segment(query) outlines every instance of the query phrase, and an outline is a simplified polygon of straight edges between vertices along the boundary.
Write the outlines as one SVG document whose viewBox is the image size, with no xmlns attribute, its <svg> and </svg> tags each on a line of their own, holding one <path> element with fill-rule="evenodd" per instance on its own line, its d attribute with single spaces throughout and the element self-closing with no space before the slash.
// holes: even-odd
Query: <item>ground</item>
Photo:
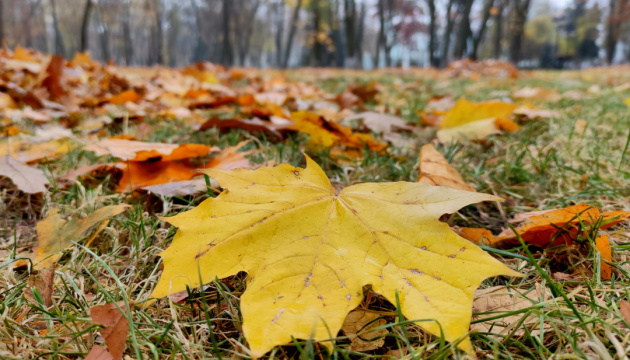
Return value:
<svg viewBox="0 0 630 360">
<path fill-rule="evenodd" d="M 366 102 L 365 109 L 385 109 L 411 123 L 420 124 L 419 114 L 434 96 L 465 96 L 470 101 L 509 100 L 512 92 L 527 87 L 554 89 L 561 96 L 526 100 L 532 107 L 557 111 L 551 118 L 526 121 L 516 132 L 494 135 L 480 142 L 462 141 L 435 146 L 477 191 L 498 195 L 507 200 L 501 204 L 489 203 L 469 207 L 444 220 L 453 225 L 491 229 L 496 234 L 515 213 L 556 208 L 581 203 L 597 206 L 606 211 L 630 209 L 630 111 L 624 100 L 630 96 L 628 69 L 592 69 L 581 72 L 521 72 L 517 78 L 478 75 L 455 77 L 434 71 L 398 70 L 346 73 L 336 70 L 290 71 L 285 74 L 289 81 L 312 84 L 333 95 L 341 93 L 350 85 L 376 82 L 382 86 L 376 100 Z M 144 193 L 117 193 L 113 177 L 105 175 L 94 181 L 77 182 L 65 188 L 54 182 L 49 197 L 29 199 L 8 187 L 3 189 L 1 207 L 5 214 L 0 251 L 4 258 L 0 273 L 0 341 L 0 358 L 74 359 L 83 357 L 92 347 L 98 325 L 92 323 L 88 311 L 93 305 L 121 301 L 140 301 L 152 292 L 161 272 L 160 252 L 168 247 L 176 230 L 160 219 L 194 207 L 209 196 L 215 195 L 212 191 L 193 197 L 166 198 Z M 552 294 L 534 297 L 525 309 L 489 314 L 477 314 L 476 319 L 492 317 L 519 323 L 511 332 L 496 337 L 491 331 L 470 334 L 479 358 L 516 359 L 547 358 L 624 358 L 630 337 L 627 324 L 620 311 L 620 300 L 629 298 L 630 231 L 627 223 L 608 229 L 612 244 L 614 274 L 610 282 L 598 278 L 597 252 L 566 248 L 561 253 L 531 248 L 536 267 L 521 249 L 487 249 L 500 260 L 526 274 L 522 279 L 494 278 L 482 283 L 482 288 L 508 284 L 514 289 L 530 291 L 547 287 Z M 205 286 L 202 297 L 198 288 L 180 304 L 163 299 L 148 307 L 136 306 L 131 316 L 134 325 L 128 337 L 125 357 L 136 359 L 194 359 L 247 357 L 247 344 L 240 327 L 239 296 L 245 288 L 246 273 Z M 143 141 L 210 144 L 223 148 L 253 138 L 244 150 L 256 149 L 250 160 L 256 164 L 285 163 L 304 167 L 304 151 L 322 166 L 336 188 L 360 182 L 417 181 L 419 148 L 435 139 L 436 129 L 427 126 L 403 137 L 405 146 L 392 146 L 385 152 L 362 149 L 357 156 L 331 156 L 328 150 L 306 148 L 307 135 L 296 133 L 279 142 L 269 142 L 263 134 L 235 129 L 223 134 L 216 129 L 195 131 L 188 122 L 148 117 L 143 121 L 154 129 Z M 28 273 L 11 269 L 11 257 L 34 246 L 34 225 L 49 208 L 91 209 L 118 203 L 132 204 L 132 208 L 115 218 L 87 248 L 83 240 L 66 252 L 57 265 L 52 308 L 30 304 L 23 294 Z M 388 334 L 381 348 L 363 353 L 348 350 L 349 342 L 341 333 L 332 352 L 309 341 L 296 340 L 293 345 L 275 348 L 270 358 L 366 358 L 380 356 L 432 359 L 465 357 L 450 344 L 422 332 L 419 328 L 399 318 L 394 306 L 371 293 L 361 306 L 379 312 L 387 322 Z M 42 166 L 51 179 L 86 164 L 103 163 L 109 158 L 99 158 L 93 153 L 79 148 Z M 108 128 L 109 136 L 122 133 L 121 126 Z M 130 121 L 125 131 L 133 132 L 141 124 Z M 260 71 L 263 76 L 276 76 L 280 73 Z M 531 324 L 526 331 L 520 324 Z"/>
</svg>

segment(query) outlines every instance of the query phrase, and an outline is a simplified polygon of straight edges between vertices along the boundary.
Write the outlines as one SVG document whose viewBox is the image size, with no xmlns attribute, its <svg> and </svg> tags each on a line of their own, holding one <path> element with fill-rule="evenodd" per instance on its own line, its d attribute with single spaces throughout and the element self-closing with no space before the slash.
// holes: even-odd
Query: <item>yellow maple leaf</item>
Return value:
<svg viewBox="0 0 630 360">
<path fill-rule="evenodd" d="M 444 129 L 457 127 L 469 123 L 481 120 L 492 119 L 499 119 L 508 120 L 518 105 L 514 104 L 499 102 L 471 102 L 462 97 L 457 102 L 446 114 L 440 123 L 440 128 Z"/>
<path fill-rule="evenodd" d="M 467 336 L 472 310 L 473 293 L 484 278 L 500 275 L 520 275 L 455 233 L 438 218 L 475 202 L 500 199 L 490 195 L 408 182 L 356 184 L 336 193 L 322 169 L 307 156 L 307 169 L 285 165 L 255 170 L 240 169 L 232 171 L 203 170 L 227 189 L 216 198 L 207 199 L 196 208 L 165 219 L 179 229 L 170 247 L 160 255 L 164 262 L 164 271 L 151 296 L 158 298 L 245 271 L 249 276 L 247 289 L 242 296 L 243 331 L 250 345 L 252 357 L 260 357 L 275 346 L 290 342 L 292 337 L 325 341 L 339 331 L 347 314 L 362 302 L 362 286 L 371 285 L 373 290 L 395 304 L 399 297 L 402 313 L 409 319 L 434 319 L 416 324 L 438 336 L 442 333 L 447 341 L 459 341 L 459 347 L 471 353 L 472 346 Z"/>
</svg>

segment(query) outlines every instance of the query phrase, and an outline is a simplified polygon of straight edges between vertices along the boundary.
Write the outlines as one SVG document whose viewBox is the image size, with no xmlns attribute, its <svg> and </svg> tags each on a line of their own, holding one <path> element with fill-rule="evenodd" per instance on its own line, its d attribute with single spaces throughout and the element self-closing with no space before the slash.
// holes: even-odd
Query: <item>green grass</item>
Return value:
<svg viewBox="0 0 630 360">
<path fill-rule="evenodd" d="M 43 198 L 21 196 L 14 188 L 2 187 L 0 206 L 4 218 L 0 223 L 0 359 L 79 359 L 86 355 L 94 343 L 99 326 L 91 322 L 88 309 L 94 305 L 120 301 L 132 308 L 126 354 L 133 359 L 191 359 L 248 358 L 246 341 L 242 333 L 239 297 L 245 289 L 246 274 L 218 280 L 200 289 L 190 289 L 190 295 L 181 305 L 164 299 L 147 308 L 136 302 L 149 296 L 159 277 L 162 265 L 158 254 L 170 244 L 176 230 L 157 218 L 189 210 L 214 192 L 186 198 L 165 198 L 142 194 L 136 196 L 115 193 L 115 178 L 108 176 L 63 187 L 53 179 L 81 165 L 110 161 L 77 148 L 65 156 L 41 166 L 51 176 L 52 191 Z M 603 90 L 580 100 L 537 101 L 535 107 L 558 110 L 555 118 L 527 122 L 515 133 L 493 136 L 484 141 L 439 145 L 439 149 L 478 191 L 497 194 L 507 200 L 501 205 L 491 203 L 468 207 L 449 219 L 452 224 L 488 228 L 497 233 L 511 216 L 519 212 L 557 208 L 584 202 L 609 210 L 630 209 L 630 111 L 622 102 L 630 93 L 613 91 L 606 78 L 576 73 L 533 73 L 516 80 L 490 79 L 473 80 L 428 77 L 422 72 L 405 74 L 359 73 L 321 77 L 296 71 L 288 74 L 288 80 L 308 82 L 335 94 L 352 84 L 362 84 L 374 80 L 384 87 L 379 101 L 365 107 L 384 106 L 412 123 L 420 123 L 417 114 L 433 95 L 465 95 L 471 100 L 488 100 L 525 86 L 585 92 L 590 85 L 599 84 Z M 622 316 L 618 304 L 630 296 L 630 231 L 627 223 L 608 230 L 612 240 L 614 273 L 612 281 L 600 281 L 598 255 L 591 247 L 555 249 L 520 248 L 504 250 L 488 249 L 492 254 L 525 275 L 522 279 L 495 278 L 487 280 L 482 287 L 501 285 L 524 292 L 546 287 L 548 295 L 530 300 L 531 306 L 516 311 L 475 314 L 476 323 L 486 318 L 514 323 L 512 330 L 502 334 L 478 332 L 470 334 L 479 357 L 501 359 L 580 359 L 584 358 L 623 359 L 630 350 L 629 325 Z M 406 148 L 391 148 L 384 154 L 363 149 L 363 157 L 332 161 L 327 150 L 311 150 L 306 147 L 307 135 L 295 134 L 273 144 L 262 134 L 236 130 L 223 134 L 215 130 L 197 131 L 175 120 L 147 119 L 154 130 L 145 141 L 212 144 L 223 148 L 255 136 L 247 147 L 259 150 L 250 159 L 258 165 L 271 161 L 303 166 L 305 150 L 326 172 L 336 188 L 365 181 L 416 181 L 419 147 L 431 141 L 436 131 L 428 128 L 410 136 L 413 146 Z M 57 266 L 52 308 L 27 302 L 23 294 L 29 273 L 22 268 L 13 269 L 13 264 L 35 246 L 34 227 L 50 208 L 75 209 L 87 214 L 100 206 L 129 202 L 133 207 L 113 220 L 87 249 L 83 238 L 64 254 Z M 409 319 L 404 319 L 393 304 L 372 293 L 361 306 L 377 312 L 387 321 L 384 347 L 364 354 L 348 350 L 349 340 L 341 334 L 329 334 L 338 341 L 331 352 L 316 343 L 302 340 L 272 350 L 268 358 L 335 359 L 382 358 L 428 359 L 466 358 L 454 345 L 424 332 Z M 584 119 L 588 125 L 582 133 L 575 131 L 576 120 Z M 554 274 L 563 271 L 573 276 L 560 281 Z M 582 241 L 593 243 L 596 230 Z M 630 78 L 613 78 L 617 86 Z M 133 133 L 138 125 L 132 122 L 128 130 Z M 119 134 L 122 128 L 112 128 L 110 134 Z"/>
</svg>

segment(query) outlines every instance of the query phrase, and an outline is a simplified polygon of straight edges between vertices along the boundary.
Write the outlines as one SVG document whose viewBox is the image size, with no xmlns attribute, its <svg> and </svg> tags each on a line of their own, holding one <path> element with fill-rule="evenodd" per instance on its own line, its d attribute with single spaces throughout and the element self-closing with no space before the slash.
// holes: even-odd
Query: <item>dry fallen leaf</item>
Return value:
<svg viewBox="0 0 630 360">
<path fill-rule="evenodd" d="M 230 171 L 204 170 L 207 175 L 216 179 L 225 190 L 218 197 L 207 199 L 194 209 L 165 219 L 179 229 L 170 247 L 160 254 L 164 263 L 164 269 L 151 297 L 159 298 L 244 271 L 250 276 L 247 288 L 241 298 L 244 334 L 250 346 L 252 357 L 260 357 L 275 346 L 290 342 L 292 337 L 325 341 L 338 332 L 347 314 L 362 302 L 362 287 L 371 283 L 373 291 L 396 303 L 399 298 L 402 312 L 409 319 L 436 319 L 441 326 L 434 322 L 419 322 L 419 326 L 433 334 L 442 334 L 449 342 L 464 336 L 457 346 L 469 352 L 473 350 L 467 335 L 473 293 L 484 278 L 500 275 L 516 276 L 520 275 L 469 242 L 456 235 L 439 217 L 472 203 L 501 200 L 494 196 L 417 183 L 365 183 L 347 187 L 337 194 L 322 169 L 307 156 L 307 169 L 285 165 L 269 168 Z"/>
<path fill-rule="evenodd" d="M 372 330 L 375 328 L 384 325 L 388 322 L 376 313 L 360 309 L 356 309 L 349 313 L 345 319 L 341 329 L 351 341 L 350 348 L 353 351 L 368 351 L 377 349 L 383 346 L 385 342 L 384 335 L 389 334 L 387 329 Z"/>
<path fill-rule="evenodd" d="M 469 191 L 475 191 L 475 188 L 469 184 L 465 182 L 457 170 L 449 164 L 445 157 L 440 153 L 430 144 L 425 144 L 420 151 L 420 156 L 419 177 L 418 182 L 421 182 L 437 186 L 446 186 L 451 188 Z"/>
<path fill-rule="evenodd" d="M 87 355 L 84 360 L 115 360 L 115 358 L 104 348 L 100 346 L 95 344 Z"/>
<path fill-rule="evenodd" d="M 627 301 L 623 299 L 621 300 L 620 301 L 620 311 L 625 321 L 629 324 L 630 324 L 630 303 Z"/>
<path fill-rule="evenodd" d="M 605 235 L 601 235 L 596 238 L 595 243 L 597 251 L 600 253 L 600 270 L 601 278 L 605 280 L 610 280 L 612 275 L 612 267 L 605 261 L 612 262 L 612 249 L 611 251 L 609 236 Z"/>
<path fill-rule="evenodd" d="M 24 291 L 24 295 L 26 299 L 35 304 L 39 304 L 36 299 L 32 290 L 36 289 L 41 296 L 43 303 L 46 307 L 50 307 L 52 304 L 52 298 L 53 282 L 55 271 L 54 266 L 46 268 L 41 268 L 30 275 L 27 281 L 27 287 Z"/>
<path fill-rule="evenodd" d="M 146 159 L 146 154 L 139 153 L 134 160 L 123 164 L 123 174 L 119 182 L 117 192 L 124 192 L 157 185 L 189 180 L 200 174 L 196 170 L 202 168 L 213 168 L 225 170 L 229 170 L 237 168 L 246 168 L 250 166 L 249 161 L 245 156 L 250 155 L 252 151 L 238 152 L 249 141 L 244 141 L 235 146 L 220 150 L 212 146 L 212 150 L 216 149 L 220 152 L 212 158 L 203 162 L 194 162 L 193 158 L 197 157 L 199 153 L 205 153 L 206 150 L 195 152 L 178 151 L 186 148 L 185 144 L 180 146 L 169 155 L 159 157 L 150 159 Z M 137 158 L 145 159 L 140 161 L 136 161 Z M 211 149 L 207 145 L 206 149 Z"/>
<path fill-rule="evenodd" d="M 309 142 L 314 145 L 318 146 L 331 147 L 335 145 L 344 145 L 349 147 L 362 148 L 367 145 L 371 150 L 379 151 L 385 148 L 387 144 L 375 140 L 370 134 L 353 133 L 351 129 L 343 126 L 333 121 L 327 120 L 317 114 L 302 110 L 304 111 L 295 112 L 291 114 L 291 120 L 295 124 L 290 128 L 310 135 Z"/>
<path fill-rule="evenodd" d="M 129 322 L 124 314 L 120 310 L 126 311 L 126 306 L 124 301 L 96 306 L 89 309 L 92 322 L 106 326 L 98 331 L 104 339 L 107 346 L 107 351 L 114 360 L 121 360 L 124 352 L 129 325 Z M 96 349 L 93 359 L 101 359 L 102 353 L 101 349 Z M 133 307 L 133 302 L 129 302 L 129 307 Z"/>
<path fill-rule="evenodd" d="M 154 161 L 159 160 L 164 161 L 177 160 L 207 155 L 220 149 L 206 145 L 194 144 L 176 144 L 152 143 L 128 140 L 120 139 L 106 139 L 95 144 L 87 146 L 85 150 L 92 151 L 100 156 L 107 155 L 111 155 L 124 161 Z"/>
<path fill-rule="evenodd" d="M 64 219 L 60 214 L 58 209 L 50 209 L 48 217 L 37 223 L 38 244 L 34 261 L 36 269 L 42 269 L 54 265 L 61 256 L 61 252 L 71 245 L 73 241 L 77 242 L 89 236 L 92 230 L 102 222 L 107 221 L 112 217 L 122 212 L 130 206 L 122 203 L 121 205 L 106 206 L 93 212 L 84 218 L 74 218 L 70 220 Z"/>
<path fill-rule="evenodd" d="M 19 190 L 25 193 L 33 194 L 38 193 L 44 193 L 47 191 L 46 186 L 49 182 L 43 171 L 23 164 L 16 160 L 11 155 L 7 155 L 0 158 L 0 176 L 9 177 Z"/>
<path fill-rule="evenodd" d="M 524 315 L 524 310 L 533 306 L 541 302 L 547 301 L 550 297 L 549 291 L 537 283 L 534 289 L 529 290 L 517 289 L 510 289 L 503 286 L 497 286 L 485 289 L 479 289 L 475 291 L 473 306 L 473 313 L 486 313 L 482 315 L 474 315 L 472 319 L 476 321 L 481 320 L 487 317 L 491 318 L 506 313 L 510 313 L 518 311 L 523 311 L 520 313 L 503 317 L 496 319 L 478 322 L 471 326 L 472 331 L 482 332 L 497 335 L 506 335 L 511 332 Z M 523 328 L 528 327 L 532 337 L 540 333 L 540 318 L 535 316 L 530 316 L 521 324 L 522 328 L 515 332 L 515 336 L 521 336 L 526 332 Z M 544 324 L 545 329 L 551 328 L 550 324 Z"/>
<path fill-rule="evenodd" d="M 578 233 L 582 236 L 602 217 L 599 229 L 604 230 L 616 224 L 630 219 L 630 211 L 618 211 L 601 213 L 597 208 L 584 204 L 579 204 L 560 209 L 541 212 L 532 212 L 533 216 L 523 220 L 522 224 L 515 229 L 525 243 L 541 246 L 557 246 L 563 244 L 572 244 Z M 521 245 L 512 229 L 506 229 L 496 236 L 483 232 L 476 232 L 475 229 L 463 228 L 459 230 L 461 235 L 474 242 L 481 243 L 483 236 L 487 245 L 503 247 Z"/>
<path fill-rule="evenodd" d="M 386 134 L 396 132 L 410 132 L 414 130 L 414 127 L 408 122 L 398 117 L 390 115 L 373 112 L 364 112 L 347 117 L 342 121 L 342 125 L 346 126 L 350 126 L 353 122 L 357 122 L 368 129 L 379 134 Z"/>
</svg>

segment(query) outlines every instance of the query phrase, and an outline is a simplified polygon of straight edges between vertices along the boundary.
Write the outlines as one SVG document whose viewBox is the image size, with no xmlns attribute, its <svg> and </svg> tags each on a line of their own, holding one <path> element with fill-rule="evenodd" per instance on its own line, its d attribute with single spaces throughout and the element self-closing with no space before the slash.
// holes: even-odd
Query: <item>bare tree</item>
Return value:
<svg viewBox="0 0 630 360">
<path fill-rule="evenodd" d="M 363 63 L 362 59 L 363 53 L 363 40 L 366 12 L 366 4 L 364 1 L 361 5 L 361 8 L 359 18 L 359 22 L 357 30 L 356 39 L 355 44 L 356 42 L 356 53 L 358 57 L 356 67 L 362 68 Z"/>
<path fill-rule="evenodd" d="M 493 57 L 498 60 L 501 56 L 501 43 L 503 36 L 503 15 L 507 0 L 499 0 L 495 17 L 495 30 L 493 44 Z"/>
<path fill-rule="evenodd" d="M 460 12 L 460 20 L 458 25 L 458 29 L 453 56 L 458 59 L 462 58 L 466 50 L 467 41 L 470 37 L 472 33 L 471 29 L 470 20 L 470 14 L 474 0 L 463 0 L 463 4 L 462 8 Z"/>
<path fill-rule="evenodd" d="M 484 36 L 485 31 L 487 26 L 487 23 L 490 17 L 492 7 L 494 6 L 494 0 L 486 0 L 482 12 L 482 18 L 479 30 L 473 39 L 473 48 L 470 57 L 473 60 L 477 60 L 478 56 L 479 46 Z"/>
<path fill-rule="evenodd" d="M 231 12 L 231 8 L 232 0 L 223 0 L 223 24 L 222 22 L 223 29 L 222 50 L 221 63 L 226 66 L 230 66 L 233 62 L 233 57 L 231 44 L 230 37 L 230 28 Z"/>
<path fill-rule="evenodd" d="M 53 26 L 54 35 L 55 53 L 60 55 L 65 56 L 65 48 L 63 38 L 61 32 L 59 28 L 58 19 L 57 13 L 56 0 L 50 0 L 52 16 Z"/>
<path fill-rule="evenodd" d="M 93 0 L 87 0 L 84 10 L 81 27 L 80 52 L 84 52 L 88 49 L 89 31 L 89 25 L 92 13 L 93 5 L 94 5 Z"/>
<path fill-rule="evenodd" d="M 380 55 L 381 47 L 383 47 L 386 41 L 385 32 L 385 11 L 384 0 L 378 0 L 378 10 L 379 22 L 380 26 L 379 31 L 377 38 L 376 51 L 374 59 L 374 66 L 377 67 L 379 66 Z"/>
<path fill-rule="evenodd" d="M 441 61 L 440 63 L 442 67 L 446 66 L 449 61 L 449 56 L 450 42 L 454 25 L 454 21 L 452 11 L 454 0 L 449 0 L 448 2 L 446 14 L 447 22 L 445 31 L 444 35 L 443 46 L 441 53 Z"/>
<path fill-rule="evenodd" d="M 525 24 L 531 0 L 513 0 L 512 19 L 510 22 L 511 27 L 510 49 L 509 53 L 510 57 L 510 61 L 516 64 L 521 58 L 521 50 Z"/>
<path fill-rule="evenodd" d="M 277 17 L 275 21 L 277 25 L 275 35 L 276 59 L 275 57 L 276 67 L 281 67 L 282 65 L 283 44 L 284 28 L 285 23 L 284 19 L 285 11 L 285 0 L 279 0 L 278 2 L 273 4 L 273 12 Z"/>
<path fill-rule="evenodd" d="M 617 46 L 621 32 L 622 25 L 630 19 L 630 4 L 628 0 L 610 0 L 609 5 L 609 14 L 606 21 L 606 35 L 604 43 L 606 54 L 606 60 L 608 64 L 612 63 L 614 59 Z"/>
<path fill-rule="evenodd" d="M 96 16 L 98 23 L 98 30 L 101 49 L 103 60 L 107 62 L 111 60 L 110 48 L 109 41 L 109 28 L 103 17 L 102 10 L 100 4 L 96 8 Z"/>
<path fill-rule="evenodd" d="M 237 2 L 239 6 L 240 11 L 237 12 L 234 17 L 235 23 L 235 33 L 237 30 L 240 34 L 235 34 L 234 39 L 235 37 L 238 47 L 239 65 L 244 66 L 248 53 L 255 22 L 254 21 L 260 5 L 260 0 L 241 0 Z M 252 3 L 251 8 L 246 5 L 248 3 Z"/>
<path fill-rule="evenodd" d="M 123 51 L 125 63 L 127 66 L 131 65 L 133 57 L 133 51 L 131 35 L 131 21 L 130 0 L 123 0 L 122 28 L 123 38 Z"/>
<path fill-rule="evenodd" d="M 436 65 L 435 62 L 436 38 L 436 11 L 435 0 L 426 0 L 429 10 L 430 23 L 429 26 L 429 43 L 428 47 L 429 57 L 429 64 L 432 66 Z"/>
<path fill-rule="evenodd" d="M 291 22 L 291 24 L 287 41 L 284 59 L 282 68 L 288 68 L 288 63 L 291 53 L 293 41 L 297 28 L 297 24 L 299 19 L 299 13 L 301 9 L 302 5 L 302 0 L 297 0 L 297 3 L 295 7 Z"/>
<path fill-rule="evenodd" d="M 5 39 L 4 38 L 4 0 L 0 0 L 0 44 L 3 44 Z"/>
</svg>

